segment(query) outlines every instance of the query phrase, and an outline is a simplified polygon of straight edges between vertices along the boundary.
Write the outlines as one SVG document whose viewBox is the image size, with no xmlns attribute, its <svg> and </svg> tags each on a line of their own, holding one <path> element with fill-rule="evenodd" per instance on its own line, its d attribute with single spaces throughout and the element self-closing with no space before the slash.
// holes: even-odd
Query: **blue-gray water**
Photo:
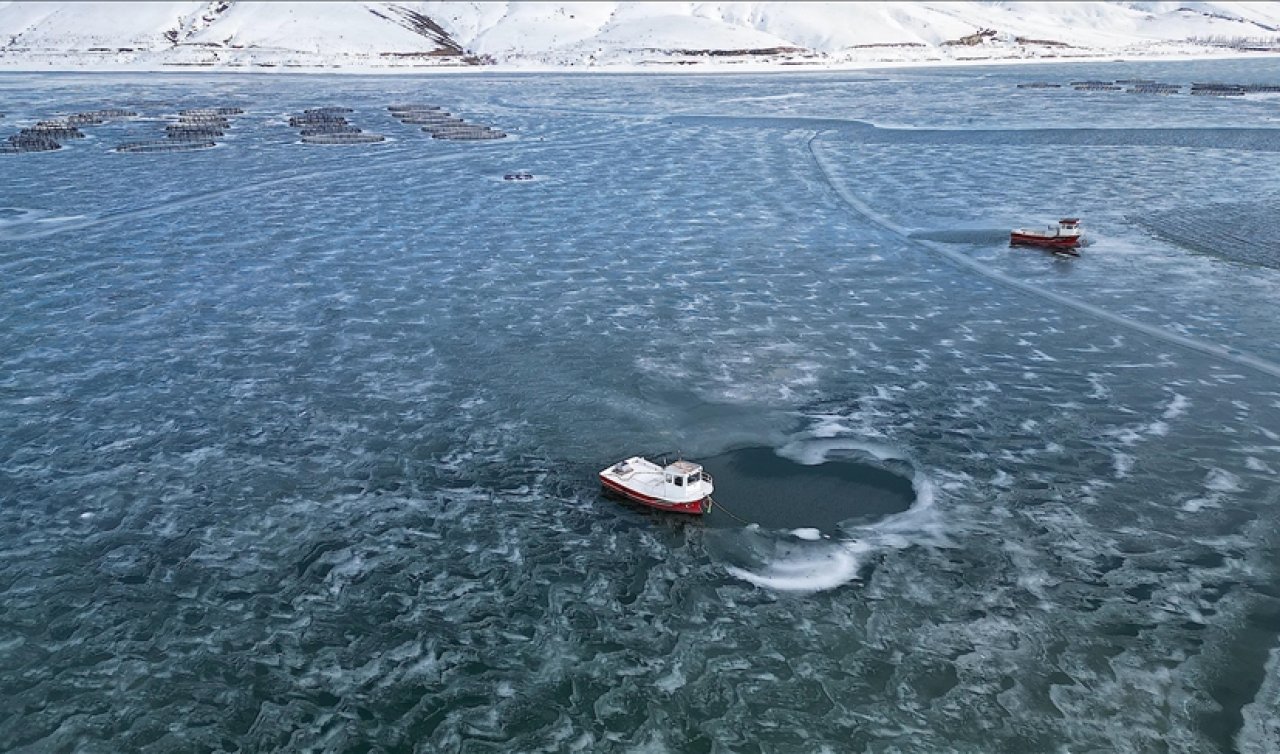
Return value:
<svg viewBox="0 0 1280 754">
<path fill-rule="evenodd" d="M 199 75 L 0 75 L 0 135 L 61 112 L 123 106 L 155 120 L 188 106 L 244 106 L 221 147 L 183 154 L 115 154 L 110 147 L 162 134 L 160 120 L 102 124 L 60 152 L 0 157 L 0 750 L 18 751 L 1274 752 L 1280 749 L 1280 273 L 1273 229 L 1280 200 L 1280 100 L 1015 89 L 1019 81 L 1149 77 L 1169 81 L 1280 82 L 1280 62 L 1256 60 L 815 75 L 326 77 Z M 641 511 L 600 496 L 594 472 L 627 455 L 666 449 L 716 464 L 726 511 L 776 515 L 748 529 L 718 510 L 705 522 Z M 388 117 L 388 103 L 429 101 L 513 134 L 503 142 L 441 143 Z M 351 122 L 391 138 L 371 146 L 301 146 L 287 115 L 322 104 L 352 106 Z M 1007 228 L 1079 215 L 1093 243 L 1075 261 L 1005 244 Z M 784 487 L 808 467 L 806 494 L 848 495 L 849 520 L 810 520 Z M 539 180 L 502 182 L 514 170 Z"/>
</svg>

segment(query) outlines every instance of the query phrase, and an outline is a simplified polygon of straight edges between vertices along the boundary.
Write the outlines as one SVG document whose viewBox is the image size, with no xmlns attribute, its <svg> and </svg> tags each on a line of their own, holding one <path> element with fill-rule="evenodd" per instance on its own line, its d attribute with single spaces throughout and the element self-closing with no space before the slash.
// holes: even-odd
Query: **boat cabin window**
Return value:
<svg viewBox="0 0 1280 754">
<path fill-rule="evenodd" d="M 680 477 L 676 476 L 678 477 L 673 477 L 674 484 L 678 486 L 683 486 L 684 482 L 684 477 Z"/>
<path fill-rule="evenodd" d="M 692 485 L 697 483 L 698 479 L 697 474 L 693 474 L 688 477 L 687 484 Z"/>
</svg>

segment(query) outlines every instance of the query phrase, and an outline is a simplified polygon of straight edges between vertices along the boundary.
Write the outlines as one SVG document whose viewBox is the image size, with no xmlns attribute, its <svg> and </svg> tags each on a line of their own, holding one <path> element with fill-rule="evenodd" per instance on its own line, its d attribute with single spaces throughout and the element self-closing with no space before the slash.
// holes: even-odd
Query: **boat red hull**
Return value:
<svg viewBox="0 0 1280 754">
<path fill-rule="evenodd" d="M 605 491 L 620 496 L 629 500 L 658 510 L 696 515 L 704 515 L 708 509 L 708 497 L 685 503 L 673 503 L 639 493 L 601 476 L 600 480 Z"/>
<path fill-rule="evenodd" d="M 1011 233 L 1010 245 L 1030 245 L 1059 250 L 1077 249 L 1081 242 L 1080 236 L 1039 236 Z"/>
</svg>

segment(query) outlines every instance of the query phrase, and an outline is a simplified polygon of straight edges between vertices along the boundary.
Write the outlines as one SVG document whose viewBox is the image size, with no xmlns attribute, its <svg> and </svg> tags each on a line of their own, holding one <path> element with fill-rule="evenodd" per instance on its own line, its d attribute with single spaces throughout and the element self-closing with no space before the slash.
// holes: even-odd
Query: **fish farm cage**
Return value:
<svg viewBox="0 0 1280 754">
<path fill-rule="evenodd" d="M 232 126 L 232 118 L 245 111 L 239 106 L 209 106 L 183 109 L 178 111 L 176 121 L 165 123 L 163 139 L 130 142 L 117 146 L 114 151 L 121 153 L 143 153 L 147 154 L 185 152 L 213 148 Z"/>
<path fill-rule="evenodd" d="M 115 148 L 115 152 L 126 153 L 163 153 L 186 152 L 211 148 L 217 145 L 215 141 L 209 140 L 191 140 L 165 139 L 123 144 Z"/>
<path fill-rule="evenodd" d="M 1215 97 L 1244 97 L 1251 94 L 1269 94 L 1280 93 L 1280 84 L 1263 83 L 1241 84 L 1218 82 L 1194 82 L 1189 85 L 1159 82 L 1153 79 L 1119 79 L 1115 80 L 1084 80 L 1068 82 L 1077 91 L 1125 91 L 1129 93 L 1165 95 L 1182 94 L 1185 89 L 1189 95 Z M 1043 89 L 1062 88 L 1061 84 L 1049 82 L 1036 81 L 1019 83 L 1015 86 L 1020 89 Z"/>
<path fill-rule="evenodd" d="M 421 130 L 436 139 L 455 141 L 485 141 L 506 138 L 507 134 L 503 131 L 488 125 L 468 122 L 463 118 L 453 114 L 439 105 L 420 103 L 413 104 L 397 104 L 386 106 L 391 115 L 405 125 L 422 126 Z"/>
<path fill-rule="evenodd" d="M 502 131 L 485 126 L 481 127 L 437 130 L 431 133 L 433 139 L 438 139 L 454 141 L 482 141 L 506 138 L 507 134 Z"/>
<path fill-rule="evenodd" d="M 394 104 L 388 106 L 387 110 L 394 114 L 400 112 L 417 112 L 439 110 L 443 110 L 442 106 L 431 104 Z"/>
<path fill-rule="evenodd" d="M 319 106 L 305 109 L 300 113 L 291 116 L 288 121 L 290 126 L 298 129 L 301 142 L 305 144 L 322 145 L 346 145 L 379 143 L 387 139 L 382 134 L 367 132 L 347 120 L 347 114 L 355 112 L 352 108 L 343 106 Z"/>
<path fill-rule="evenodd" d="M 216 140 L 224 135 L 224 131 L 216 128 L 189 126 L 177 126 L 171 125 L 166 127 L 166 138 L 175 141 L 187 141 Z"/>
<path fill-rule="evenodd" d="M 300 129 L 300 136 L 305 137 L 326 134 L 348 133 L 352 134 L 361 133 L 362 129 L 351 125 L 335 124 L 328 124 L 319 126 L 305 127 Z"/>
<path fill-rule="evenodd" d="M 138 116 L 135 111 L 119 108 L 107 108 L 98 110 L 77 112 L 63 117 L 41 120 L 29 127 L 24 128 L 0 144 L 0 154 L 16 154 L 34 152 L 47 152 L 59 150 L 65 141 L 85 138 L 85 134 L 79 128 L 100 125 L 109 121 Z"/>
<path fill-rule="evenodd" d="M 178 112 L 179 117 L 193 117 L 191 118 L 206 117 L 229 116 L 244 114 L 244 110 L 237 106 L 223 106 L 221 107 L 211 107 L 189 108 L 182 110 Z"/>
<path fill-rule="evenodd" d="M 381 134 L 362 132 L 352 133 L 338 132 L 336 133 L 321 133 L 302 137 L 302 141 L 307 144 L 334 145 L 368 144 L 382 142 L 387 138 Z"/>
<path fill-rule="evenodd" d="M 442 111 L 437 113 L 418 113 L 397 118 L 402 123 L 408 125 L 427 125 L 452 122 L 463 123 L 464 120 L 450 114 Z"/>
<path fill-rule="evenodd" d="M 61 149 L 62 145 L 58 140 L 50 136 L 37 133 L 28 132 L 24 131 L 9 137 L 4 143 L 0 144 L 0 154 L 13 154 L 55 151 Z"/>
</svg>

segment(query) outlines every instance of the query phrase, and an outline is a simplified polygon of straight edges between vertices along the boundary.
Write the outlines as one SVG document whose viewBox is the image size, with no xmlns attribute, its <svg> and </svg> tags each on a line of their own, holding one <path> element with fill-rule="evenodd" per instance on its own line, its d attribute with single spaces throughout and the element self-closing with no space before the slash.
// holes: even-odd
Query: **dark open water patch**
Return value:
<svg viewBox="0 0 1280 754">
<path fill-rule="evenodd" d="M 910 233 L 909 238 L 944 243 L 969 244 L 993 244 L 1007 242 L 1009 238 L 1009 229 L 991 228 L 972 228 L 970 229 L 955 229 L 921 230 Z"/>
<path fill-rule="evenodd" d="M 1267 661 L 1280 633 L 1280 600 L 1264 597 L 1248 611 L 1245 624 L 1235 631 L 1236 640 L 1230 644 L 1229 659 L 1220 666 L 1232 668 L 1229 672 L 1216 673 L 1209 680 L 1207 692 L 1218 706 L 1198 716 L 1198 722 L 1205 736 L 1218 744 L 1220 752 L 1239 751 L 1236 742 L 1244 728 L 1244 707 L 1257 700 L 1265 682 Z"/>
<path fill-rule="evenodd" d="M 701 461 L 715 481 L 715 506 L 704 519 L 714 527 L 741 526 L 747 521 L 771 529 L 815 528 L 825 533 L 834 532 L 842 522 L 853 520 L 869 523 L 889 515 L 906 511 L 916 501 L 916 491 L 907 469 L 900 473 L 882 464 L 858 457 L 828 457 L 822 464 L 806 465 L 781 456 L 768 447 L 750 447 L 724 453 Z"/>
</svg>

